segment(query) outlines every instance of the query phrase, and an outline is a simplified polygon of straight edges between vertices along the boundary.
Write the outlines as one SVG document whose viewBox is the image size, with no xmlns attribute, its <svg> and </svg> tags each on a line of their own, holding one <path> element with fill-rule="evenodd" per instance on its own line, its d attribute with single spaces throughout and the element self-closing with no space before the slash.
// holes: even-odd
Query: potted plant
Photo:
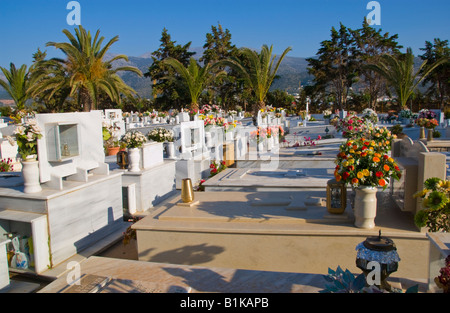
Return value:
<svg viewBox="0 0 450 313">
<path fill-rule="evenodd" d="M 119 152 L 120 148 L 120 143 L 118 137 L 118 132 L 121 128 L 115 125 L 109 126 L 111 125 L 104 124 L 102 128 L 102 132 L 104 144 L 104 146 L 106 150 L 108 156 L 115 155 Z"/>
<path fill-rule="evenodd" d="M 121 140 L 126 146 L 128 150 L 130 167 L 129 171 L 135 172 L 140 171 L 140 151 L 139 151 L 142 146 L 147 140 L 146 136 L 139 131 L 130 131 L 122 136 Z"/>
<path fill-rule="evenodd" d="M 32 118 L 17 126 L 14 132 L 16 140 L 10 137 L 7 137 L 8 141 L 13 145 L 17 143 L 18 148 L 18 152 L 21 158 L 22 171 L 24 182 L 24 193 L 33 193 L 41 191 L 39 172 L 39 164 L 37 160 L 37 141 L 42 138 L 42 131 L 35 119 Z"/>
<path fill-rule="evenodd" d="M 344 183 L 353 187 L 355 191 L 355 226 L 362 228 L 373 228 L 375 225 L 374 221 L 376 214 L 377 203 L 376 194 L 378 186 L 384 189 L 389 185 L 391 177 L 398 180 L 401 176 L 400 170 L 394 159 L 387 154 L 390 144 L 389 140 L 376 142 L 376 140 L 364 138 L 347 139 L 347 142 L 341 145 L 336 160 L 335 177 L 338 182 L 343 181 Z"/>
<path fill-rule="evenodd" d="M 428 178 L 424 183 L 424 189 L 414 194 L 414 198 L 422 198 L 422 210 L 417 212 L 414 218 L 415 224 L 419 227 L 425 227 L 432 232 L 440 232 L 438 231 L 450 232 L 450 181 L 440 179 L 436 177 Z"/>
<path fill-rule="evenodd" d="M 169 158 L 173 159 L 175 155 L 174 144 L 174 135 L 173 131 L 162 127 L 158 127 L 148 132 L 147 137 L 150 140 L 158 142 L 166 143 L 166 149 L 168 157 Z"/>
<path fill-rule="evenodd" d="M 329 109 L 327 109 L 322 112 L 325 123 L 327 125 L 329 124 L 332 113 L 333 112 Z"/>
</svg>

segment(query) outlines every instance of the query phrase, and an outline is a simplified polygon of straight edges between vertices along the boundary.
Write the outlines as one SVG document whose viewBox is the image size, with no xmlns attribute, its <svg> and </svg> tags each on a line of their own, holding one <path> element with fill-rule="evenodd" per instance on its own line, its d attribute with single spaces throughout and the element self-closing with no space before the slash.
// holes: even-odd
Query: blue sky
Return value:
<svg viewBox="0 0 450 313">
<path fill-rule="evenodd" d="M 106 41 L 119 34 L 119 41 L 112 46 L 111 52 L 125 54 L 131 56 L 138 56 L 158 49 L 162 30 L 165 26 L 174 40 L 181 45 L 191 41 L 191 47 L 201 47 L 205 42 L 205 34 L 211 31 L 211 26 L 220 24 L 231 31 L 233 44 L 240 47 L 260 48 L 262 44 L 274 45 L 274 52 L 279 54 L 290 45 L 293 49 L 288 56 L 308 57 L 315 55 L 320 46 L 320 42 L 329 38 L 331 26 L 339 27 L 340 22 L 351 29 L 360 27 L 364 18 L 370 11 L 366 7 L 370 0 L 280 0 L 276 1 L 256 0 L 192 0 L 188 1 L 118 0 L 77 0 L 81 6 L 81 24 L 87 29 L 94 32 L 99 28 Z M 49 41 L 66 41 L 66 37 L 61 33 L 64 28 L 73 30 L 74 26 L 68 25 L 65 19 L 70 12 L 66 7 L 70 0 L 0 0 L 0 19 L 2 26 L 0 37 L 0 66 L 9 67 L 10 61 L 18 65 L 31 63 L 33 53 L 39 48 L 48 52 L 49 56 L 59 56 L 53 48 L 44 46 Z M 435 38 L 449 39 L 450 23 L 450 0 L 378 0 L 381 7 L 381 26 L 374 26 L 392 34 L 398 34 L 400 44 L 406 47 L 412 47 L 415 54 L 421 54 L 419 48 L 424 47 L 425 41 L 431 41 Z"/>
</svg>

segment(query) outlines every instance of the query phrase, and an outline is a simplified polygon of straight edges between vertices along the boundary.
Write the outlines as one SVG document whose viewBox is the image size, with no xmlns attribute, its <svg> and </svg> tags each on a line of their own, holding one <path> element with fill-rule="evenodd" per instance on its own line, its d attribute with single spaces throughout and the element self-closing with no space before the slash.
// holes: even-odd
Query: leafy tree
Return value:
<svg viewBox="0 0 450 313">
<path fill-rule="evenodd" d="M 382 75 L 386 79 L 389 86 L 395 91 L 399 105 L 403 109 L 407 108 L 407 102 L 418 86 L 436 67 L 442 64 L 446 60 L 442 59 L 426 67 L 428 61 L 423 61 L 418 70 L 415 72 L 414 65 L 414 56 L 410 47 L 405 54 L 395 55 L 387 54 L 383 55 L 379 63 L 377 64 L 371 64 L 367 65 L 368 68 L 377 72 Z"/>
<path fill-rule="evenodd" d="M 39 49 L 33 55 L 32 75 L 37 78 L 38 83 L 35 84 L 31 89 L 31 94 L 35 101 L 33 105 L 36 111 L 42 113 L 51 113 L 73 111 L 77 111 L 81 109 L 81 107 L 77 105 L 72 101 L 66 101 L 69 95 L 71 90 L 68 83 L 61 86 L 61 88 L 50 88 L 40 89 L 43 85 L 39 80 L 46 80 L 46 85 L 48 86 L 50 80 L 59 81 L 65 77 L 68 79 L 66 73 L 62 64 L 49 60 L 45 60 L 47 54 Z"/>
<path fill-rule="evenodd" d="M 202 57 L 198 60 L 205 63 L 212 63 L 230 58 L 237 55 L 238 49 L 231 42 L 231 32 L 227 29 L 223 29 L 222 25 L 211 26 L 211 33 L 206 33 L 206 41 L 203 47 L 205 49 Z M 209 99 L 212 98 L 225 109 L 229 108 L 231 104 L 237 100 L 235 96 L 237 94 L 242 94 L 242 88 L 243 84 L 233 69 L 228 75 L 221 75 L 215 79 L 210 89 L 211 93 Z"/>
<path fill-rule="evenodd" d="M 220 64 L 216 62 L 213 64 L 207 63 L 202 68 L 192 56 L 190 59 L 189 65 L 186 67 L 179 61 L 173 58 L 168 58 L 164 60 L 164 63 L 170 65 L 179 75 L 183 80 L 191 97 L 190 110 L 198 110 L 199 106 L 198 100 L 203 91 L 210 85 L 214 78 L 213 72 L 215 68 Z M 217 75 L 226 75 L 226 72 L 222 71 Z"/>
<path fill-rule="evenodd" d="M 386 81 L 380 74 L 366 67 L 367 64 L 377 64 L 380 60 L 382 55 L 387 54 L 396 54 L 400 53 L 399 49 L 403 47 L 397 44 L 398 35 L 391 36 L 387 33 L 382 34 L 380 29 L 377 30 L 369 25 L 365 18 L 361 29 L 354 30 L 350 30 L 354 40 L 355 47 L 354 52 L 357 62 L 357 69 L 359 77 L 365 86 L 364 94 L 368 101 L 369 108 L 376 110 L 377 99 L 385 92 L 386 86 Z"/>
<path fill-rule="evenodd" d="M 316 90 L 326 90 L 330 93 L 334 94 L 338 108 L 342 110 L 346 108 L 347 98 L 350 88 L 356 80 L 357 75 L 356 60 L 354 53 L 354 40 L 349 29 L 341 23 L 339 31 L 332 27 L 331 32 L 331 39 L 327 40 L 321 42 L 321 47 L 318 52 L 316 58 L 307 58 L 309 64 L 308 73 L 314 75 L 314 83 L 316 86 Z"/>
<path fill-rule="evenodd" d="M 7 81 L 0 80 L 0 86 L 4 88 L 14 101 L 17 108 L 20 110 L 25 108 L 26 101 L 31 98 L 31 94 L 30 90 L 34 83 L 34 79 L 32 77 L 25 64 L 18 68 L 16 67 L 14 63 L 10 63 L 10 68 L 9 70 L 5 68 L 1 67 L 0 68 L 4 75 Z"/>
<path fill-rule="evenodd" d="M 164 62 L 165 59 L 172 58 L 177 60 L 186 67 L 188 66 L 190 58 L 196 52 L 189 52 L 191 41 L 184 45 L 176 44 L 176 41 L 172 41 L 167 29 L 163 28 L 162 35 L 160 41 L 161 43 L 159 49 L 152 53 L 152 58 L 153 62 L 144 76 L 151 78 L 153 82 L 152 93 L 155 98 L 154 101 L 155 106 L 160 109 L 169 109 L 173 107 L 179 109 L 190 101 L 188 92 L 180 88 L 180 84 L 182 85 L 181 79 L 173 68 Z"/>
<path fill-rule="evenodd" d="M 238 71 L 245 81 L 247 85 L 251 88 L 252 92 L 256 99 L 253 105 L 253 122 L 256 123 L 257 114 L 259 110 L 265 108 L 265 103 L 267 94 L 277 73 L 279 67 L 282 61 L 288 52 L 292 50 L 291 47 L 286 48 L 276 62 L 277 56 L 272 54 L 273 50 L 273 46 L 263 45 L 260 53 L 257 52 L 248 48 L 241 48 L 239 52 L 239 57 L 234 57 L 222 62 Z"/>
<path fill-rule="evenodd" d="M 292 102 L 295 102 L 295 98 L 291 95 L 286 92 L 279 89 L 274 89 L 276 90 L 270 91 L 268 92 L 267 97 L 267 105 L 270 105 L 274 107 L 288 108 L 291 106 Z"/>
<path fill-rule="evenodd" d="M 120 103 L 122 94 L 130 95 L 136 92 L 124 82 L 117 74 L 120 71 L 128 71 L 133 72 L 141 76 L 142 74 L 136 67 L 126 66 L 113 68 L 113 61 L 122 60 L 128 61 L 128 57 L 124 55 L 117 55 L 106 62 L 105 55 L 111 45 L 118 41 L 119 37 L 115 36 L 102 47 L 104 37 L 100 37 L 100 32 L 98 29 L 94 37 L 80 25 L 75 31 L 75 36 L 65 29 L 63 31 L 69 40 L 69 42 L 56 43 L 57 42 L 48 42 L 46 46 L 51 46 L 60 50 L 66 55 L 66 59 L 53 58 L 47 62 L 43 61 L 40 64 L 42 70 L 49 69 L 46 78 L 40 80 L 36 89 L 43 92 L 49 90 L 55 91 L 70 87 L 70 97 L 75 97 L 84 111 L 89 111 L 98 107 L 99 94 L 104 93 L 112 100 Z"/>
<path fill-rule="evenodd" d="M 434 71 L 423 80 L 423 85 L 430 84 L 428 91 L 431 94 L 435 94 L 437 97 L 440 109 L 444 110 L 446 104 L 449 105 L 450 87 L 450 49 L 448 45 L 448 40 L 442 40 L 438 38 L 435 38 L 433 43 L 426 41 L 425 48 L 419 49 L 425 52 L 420 57 L 421 59 L 428 62 L 428 64 L 433 64 L 439 60 L 446 57 L 447 61 L 438 66 Z M 427 69 L 428 66 L 424 68 Z"/>
</svg>

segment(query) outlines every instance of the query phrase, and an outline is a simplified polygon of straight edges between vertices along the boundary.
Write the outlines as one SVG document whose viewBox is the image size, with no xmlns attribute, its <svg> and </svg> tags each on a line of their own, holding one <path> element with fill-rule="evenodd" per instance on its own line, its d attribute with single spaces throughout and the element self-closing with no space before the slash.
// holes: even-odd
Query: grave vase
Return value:
<svg viewBox="0 0 450 313">
<path fill-rule="evenodd" d="M 167 142 L 167 154 L 169 159 L 174 159 L 175 157 L 175 151 L 174 142 Z"/>
<path fill-rule="evenodd" d="M 24 193 L 33 193 L 40 192 L 42 189 L 40 185 L 39 164 L 35 157 L 25 159 L 21 161 L 22 167 L 22 172 L 24 183 Z"/>
<path fill-rule="evenodd" d="M 138 148 L 130 148 L 128 149 L 129 167 L 129 171 L 133 172 L 137 172 L 140 171 L 140 149 Z"/>
<path fill-rule="evenodd" d="M 425 139 L 425 127 L 420 127 L 420 132 L 419 139 Z"/>
<path fill-rule="evenodd" d="M 377 196 L 376 198 L 377 190 L 375 187 L 365 186 L 360 186 L 355 189 L 354 211 L 355 221 L 355 226 L 359 228 L 370 229 L 375 227 L 374 219 L 375 220 L 377 209 Z"/>
<path fill-rule="evenodd" d="M 432 128 L 430 128 L 426 131 L 428 131 L 427 136 L 427 141 L 433 141 L 433 133 L 434 129 Z"/>
</svg>

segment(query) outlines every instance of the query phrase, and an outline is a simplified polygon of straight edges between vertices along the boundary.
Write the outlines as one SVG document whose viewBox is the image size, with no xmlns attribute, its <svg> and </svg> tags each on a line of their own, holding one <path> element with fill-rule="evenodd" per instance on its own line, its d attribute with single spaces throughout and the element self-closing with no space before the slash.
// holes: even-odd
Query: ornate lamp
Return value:
<svg viewBox="0 0 450 313">
<path fill-rule="evenodd" d="M 347 192 L 345 184 L 342 182 L 338 182 L 334 179 L 332 179 L 327 182 L 327 209 L 329 213 L 334 214 L 341 214 L 345 211 L 347 204 Z"/>
<path fill-rule="evenodd" d="M 378 288 L 390 291 L 393 289 L 387 281 L 387 279 L 391 273 L 396 272 L 398 268 L 398 263 L 400 259 L 397 253 L 396 247 L 392 239 L 381 236 L 381 229 L 379 232 L 379 236 L 369 237 L 363 242 L 358 244 L 356 247 L 357 253 L 356 266 L 362 270 L 366 277 L 366 283 L 367 281 L 367 277 L 373 268 L 369 266 L 369 262 L 377 262 L 379 265 L 378 269 L 380 272 L 380 279 L 379 284 L 374 283 Z"/>
<path fill-rule="evenodd" d="M 117 152 L 117 164 L 118 164 L 120 169 L 127 169 L 129 164 L 128 157 L 128 152 L 124 150 Z"/>
</svg>

